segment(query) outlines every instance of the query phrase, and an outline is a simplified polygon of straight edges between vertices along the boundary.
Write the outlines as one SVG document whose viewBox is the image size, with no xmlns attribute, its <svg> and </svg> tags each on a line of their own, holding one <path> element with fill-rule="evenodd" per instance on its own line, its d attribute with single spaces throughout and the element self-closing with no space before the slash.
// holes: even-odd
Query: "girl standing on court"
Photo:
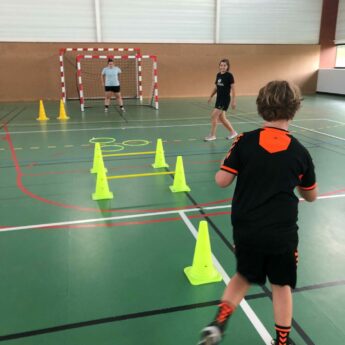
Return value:
<svg viewBox="0 0 345 345">
<path fill-rule="evenodd" d="M 109 107 L 112 95 L 114 95 L 120 107 L 121 111 L 125 111 L 123 104 L 122 95 L 121 97 L 120 89 L 119 74 L 121 74 L 121 69 L 114 65 L 113 59 L 108 59 L 108 63 L 107 67 L 103 68 L 101 77 L 102 83 L 105 88 L 105 102 L 104 100 L 105 107 L 104 111 L 107 112 Z"/>
<path fill-rule="evenodd" d="M 217 125 L 218 121 L 222 123 L 225 128 L 229 130 L 230 134 L 225 138 L 229 140 L 237 136 L 237 132 L 234 129 L 231 124 L 226 117 L 226 112 L 230 104 L 232 109 L 236 109 L 236 99 L 234 83 L 234 79 L 233 75 L 229 71 L 230 67 L 230 63 L 228 59 L 222 59 L 219 64 L 219 68 L 220 72 L 216 76 L 215 86 L 207 102 L 210 103 L 214 95 L 217 94 L 216 103 L 211 115 L 211 130 L 210 134 L 203 140 L 207 141 L 211 141 L 216 140 L 216 133 Z"/>
</svg>

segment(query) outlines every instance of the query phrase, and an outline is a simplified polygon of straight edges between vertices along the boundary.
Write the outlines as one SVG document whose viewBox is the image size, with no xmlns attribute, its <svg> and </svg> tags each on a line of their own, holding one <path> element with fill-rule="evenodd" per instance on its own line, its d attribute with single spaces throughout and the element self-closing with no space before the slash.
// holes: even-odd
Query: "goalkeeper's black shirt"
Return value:
<svg viewBox="0 0 345 345">
<path fill-rule="evenodd" d="M 297 233 L 298 199 L 294 192 L 295 187 L 299 185 L 302 189 L 309 190 L 316 188 L 314 167 L 311 156 L 305 147 L 287 131 L 270 127 L 266 127 L 239 135 L 233 144 L 220 169 L 237 175 L 237 181 L 233 198 L 231 219 L 234 231 L 234 243 L 254 247 L 262 251 L 277 252 L 284 250 L 289 246 L 297 246 L 298 238 Z"/>
</svg>

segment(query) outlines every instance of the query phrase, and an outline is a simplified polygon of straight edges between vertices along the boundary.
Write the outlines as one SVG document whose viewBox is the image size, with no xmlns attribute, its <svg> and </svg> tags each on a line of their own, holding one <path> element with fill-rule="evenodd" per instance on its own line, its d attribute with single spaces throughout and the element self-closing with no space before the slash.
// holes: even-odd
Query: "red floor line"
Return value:
<svg viewBox="0 0 345 345">
<path fill-rule="evenodd" d="M 344 188 L 334 191 L 323 193 L 318 196 L 321 196 L 335 195 L 339 193 L 345 192 L 345 188 Z"/>
<path fill-rule="evenodd" d="M 91 211 L 96 212 L 115 213 L 140 213 L 157 212 L 179 210 L 209 206 L 210 205 L 219 204 L 228 202 L 232 200 L 231 198 L 193 205 L 188 205 L 183 207 L 152 209 L 129 209 L 125 210 L 111 209 L 106 209 L 90 208 L 73 205 L 66 204 L 44 198 L 38 195 L 33 193 L 26 188 L 23 183 L 22 178 L 24 175 L 21 170 L 14 148 L 10 134 L 6 123 L 4 123 L 3 128 L 6 134 L 5 137 L 5 141 L 7 141 L 10 148 L 12 159 L 15 167 L 16 173 L 16 180 L 18 188 L 25 194 L 32 198 L 51 205 L 63 208 L 71 209 L 75 209 L 81 211 L 89 212 Z M 345 191 L 345 189 L 340 189 L 340 190 L 324 193 L 319 196 L 324 196 L 336 194 Z"/>
<path fill-rule="evenodd" d="M 110 213 L 114 212 L 121 213 L 138 213 L 159 212 L 166 211 L 181 210 L 200 207 L 217 204 L 229 202 L 231 198 L 204 203 L 196 205 L 189 205 L 182 207 L 169 208 L 151 209 L 128 209 L 126 210 L 110 209 L 88 208 L 75 205 L 71 205 L 59 202 L 44 198 L 32 192 L 25 187 L 22 180 L 23 175 L 15 152 L 13 143 L 9 132 L 6 124 L 4 124 L 3 128 L 6 134 L 5 139 L 8 143 L 15 168 L 16 172 L 16 180 L 18 188 L 25 194 L 32 198 L 44 203 L 63 208 L 71 209 L 75 209 L 80 211 L 91 212 L 89 211 L 97 212 L 101 212 Z"/>
</svg>

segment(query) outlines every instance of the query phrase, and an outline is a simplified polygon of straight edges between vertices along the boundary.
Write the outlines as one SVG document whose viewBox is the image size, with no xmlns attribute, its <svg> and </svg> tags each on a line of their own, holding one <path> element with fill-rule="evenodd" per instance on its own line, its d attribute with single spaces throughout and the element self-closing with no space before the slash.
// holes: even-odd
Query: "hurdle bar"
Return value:
<svg viewBox="0 0 345 345">
<path fill-rule="evenodd" d="M 108 181 L 109 180 L 114 179 L 131 178 L 144 177 L 150 176 L 165 175 L 171 175 L 175 174 L 175 171 L 172 172 L 168 171 L 169 172 L 165 172 L 147 173 L 135 174 L 121 175 L 107 176 Z"/>
</svg>

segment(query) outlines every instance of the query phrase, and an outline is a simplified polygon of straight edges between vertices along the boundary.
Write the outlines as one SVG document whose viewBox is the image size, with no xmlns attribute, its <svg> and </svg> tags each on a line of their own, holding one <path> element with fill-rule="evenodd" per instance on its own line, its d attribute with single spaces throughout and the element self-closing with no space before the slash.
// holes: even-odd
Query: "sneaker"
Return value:
<svg viewBox="0 0 345 345">
<path fill-rule="evenodd" d="M 108 108 L 104 108 L 104 112 L 108 112 Z"/>
<path fill-rule="evenodd" d="M 208 136 L 204 138 L 204 141 L 212 141 L 216 140 L 216 136 Z"/>
<path fill-rule="evenodd" d="M 214 321 L 213 323 L 202 329 L 200 342 L 199 340 L 198 345 L 214 345 L 219 344 L 222 339 L 222 333 L 220 329 Z"/>
<path fill-rule="evenodd" d="M 235 132 L 234 133 L 226 137 L 227 140 L 230 140 L 236 137 L 238 134 L 239 133 Z"/>
<path fill-rule="evenodd" d="M 296 345 L 295 342 L 294 342 L 289 338 L 287 345 Z M 279 343 L 274 340 L 272 340 L 271 343 L 271 345 L 275 345 Z"/>
<path fill-rule="evenodd" d="M 120 110 L 123 112 L 125 112 L 125 108 L 124 107 L 120 107 Z"/>
</svg>

